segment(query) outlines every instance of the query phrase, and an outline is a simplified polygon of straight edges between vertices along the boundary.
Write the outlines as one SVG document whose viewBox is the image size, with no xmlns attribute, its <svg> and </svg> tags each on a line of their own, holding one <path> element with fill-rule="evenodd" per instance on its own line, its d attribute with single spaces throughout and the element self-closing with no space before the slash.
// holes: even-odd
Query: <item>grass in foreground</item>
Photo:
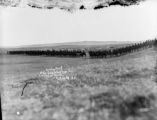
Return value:
<svg viewBox="0 0 157 120">
<path fill-rule="evenodd" d="M 155 55 L 151 56 L 148 55 L 137 58 L 132 58 L 125 60 L 109 61 L 87 65 L 83 65 L 78 67 L 72 68 L 64 68 L 72 71 L 64 74 L 64 76 L 68 76 L 72 75 L 76 77 L 73 79 L 59 79 L 51 77 L 41 76 L 36 75 L 36 77 L 28 78 L 22 82 L 10 82 L 10 84 L 3 82 L 3 86 L 5 86 L 3 93 L 3 116 L 4 120 L 136 120 L 157 120 L 157 100 L 156 102 L 157 88 L 156 82 L 157 78 L 156 74 L 157 56 Z M 21 94 L 23 88 L 26 83 L 29 84 L 25 88 L 22 95 Z"/>
</svg>

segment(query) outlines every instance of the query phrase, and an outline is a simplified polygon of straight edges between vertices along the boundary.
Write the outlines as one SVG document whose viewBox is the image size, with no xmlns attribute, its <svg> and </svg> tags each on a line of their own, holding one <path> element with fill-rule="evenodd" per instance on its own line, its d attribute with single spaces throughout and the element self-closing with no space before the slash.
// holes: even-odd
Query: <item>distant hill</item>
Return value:
<svg viewBox="0 0 157 120">
<path fill-rule="evenodd" d="M 10 50 L 17 50 L 15 49 L 20 50 L 38 50 L 43 49 L 41 50 L 45 49 L 43 50 L 48 49 L 46 50 L 51 49 L 71 49 L 69 48 L 74 49 L 83 49 L 87 48 L 92 49 L 103 49 L 115 47 L 119 47 L 128 45 L 133 43 L 134 42 L 122 41 L 124 42 L 112 41 L 104 41 L 106 42 L 100 41 L 82 41 L 80 42 L 73 42 L 61 43 L 45 44 L 40 44 L 28 45 L 15 47 L 9 48 L 4 49 L 7 50 L 5 49 Z"/>
</svg>

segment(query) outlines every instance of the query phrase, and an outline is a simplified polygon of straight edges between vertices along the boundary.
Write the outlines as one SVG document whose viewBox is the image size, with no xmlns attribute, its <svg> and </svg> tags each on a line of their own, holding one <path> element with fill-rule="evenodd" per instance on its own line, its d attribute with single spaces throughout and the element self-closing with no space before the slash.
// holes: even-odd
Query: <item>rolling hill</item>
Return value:
<svg viewBox="0 0 157 120">
<path fill-rule="evenodd" d="M 68 48 L 77 49 L 83 49 L 85 48 L 94 49 L 92 48 L 96 49 L 100 49 L 100 48 L 104 49 L 112 47 L 118 47 L 125 46 L 131 44 L 135 43 L 134 42 L 124 41 L 123 42 L 117 41 L 104 41 L 106 42 L 100 41 L 83 41 L 79 42 L 72 42 L 62 43 L 58 43 L 42 44 L 26 45 L 13 47 L 3 48 L 1 48 L 1 51 L 8 50 L 42 50 L 57 49 L 70 49 Z"/>
</svg>

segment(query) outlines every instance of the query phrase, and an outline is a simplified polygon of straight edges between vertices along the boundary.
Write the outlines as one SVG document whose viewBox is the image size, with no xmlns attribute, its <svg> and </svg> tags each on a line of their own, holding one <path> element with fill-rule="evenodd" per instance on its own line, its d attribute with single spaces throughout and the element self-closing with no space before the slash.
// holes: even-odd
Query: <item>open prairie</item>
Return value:
<svg viewBox="0 0 157 120">
<path fill-rule="evenodd" d="M 0 71 L 2 90 L 1 90 L 3 118 L 5 120 L 157 120 L 157 103 L 156 99 L 157 91 L 157 50 L 154 48 L 144 50 L 119 57 L 102 59 L 69 58 L 45 57 L 40 56 L 0 55 Z"/>
</svg>

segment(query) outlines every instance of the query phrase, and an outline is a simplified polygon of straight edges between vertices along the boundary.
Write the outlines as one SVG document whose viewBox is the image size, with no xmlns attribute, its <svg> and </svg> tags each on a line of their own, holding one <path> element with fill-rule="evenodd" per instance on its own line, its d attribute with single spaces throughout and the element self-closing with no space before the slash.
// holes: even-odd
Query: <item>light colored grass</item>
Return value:
<svg viewBox="0 0 157 120">
<path fill-rule="evenodd" d="M 122 107 L 125 102 L 133 100 L 134 96 L 148 96 L 152 95 L 156 96 L 157 92 L 157 86 L 155 82 L 157 78 L 155 72 L 155 68 L 157 64 L 157 55 L 154 51 L 150 50 L 150 51 L 141 52 L 138 54 L 131 55 L 132 57 L 113 58 L 105 60 L 94 60 L 85 66 L 86 60 L 84 64 L 72 67 L 65 67 L 65 69 L 71 69 L 73 75 L 77 78 L 75 79 L 60 80 L 44 77 L 37 76 L 39 72 L 35 72 L 29 76 L 25 76 L 24 78 L 12 75 L 5 76 L 5 78 L 2 82 L 3 89 L 2 100 L 3 112 L 3 116 L 4 120 L 69 120 L 127 120 L 127 118 L 123 117 L 120 112 Z M 147 112 L 142 112 L 138 113 L 142 116 L 135 117 L 141 120 L 155 120 L 157 119 L 156 115 L 157 111 L 156 106 L 156 102 L 153 102 L 153 107 L 150 111 L 149 107 Z M 30 84 L 25 88 L 23 97 L 21 95 L 21 91 L 26 80 L 36 79 L 39 82 L 35 82 L 32 84 Z M 101 98 L 100 102 L 91 102 L 90 98 L 93 96 L 97 96 Z M 108 105 L 116 105 L 115 109 L 109 109 L 105 107 L 106 103 Z M 104 93 L 110 95 L 103 97 Z M 130 118 L 134 119 L 131 115 Z"/>
</svg>

